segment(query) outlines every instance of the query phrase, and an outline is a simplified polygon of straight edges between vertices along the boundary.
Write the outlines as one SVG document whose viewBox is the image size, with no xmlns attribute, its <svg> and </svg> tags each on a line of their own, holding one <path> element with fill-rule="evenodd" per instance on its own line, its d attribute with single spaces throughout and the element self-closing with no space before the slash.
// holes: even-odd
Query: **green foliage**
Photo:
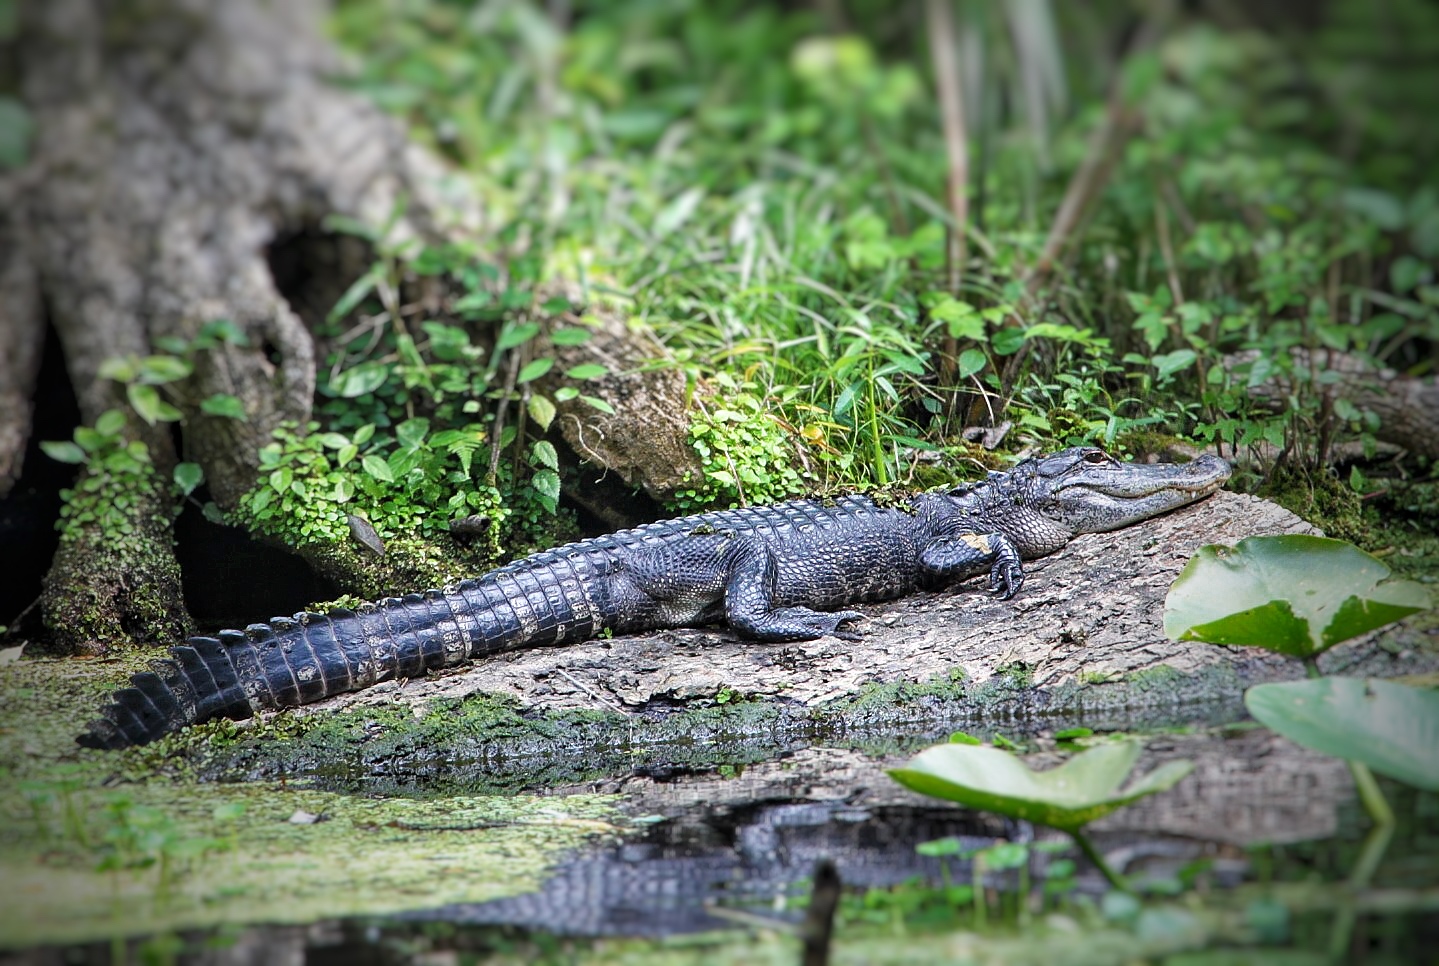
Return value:
<svg viewBox="0 0 1439 966">
<path fill-rule="evenodd" d="M 870 4 L 849 10 L 842 26 L 812 8 L 729 2 L 587 6 L 569 22 L 527 1 L 475 10 L 460 1 L 347 0 L 337 8 L 335 31 L 365 52 L 355 83 L 479 178 L 496 227 L 487 244 L 517 253 L 541 274 L 563 272 L 622 294 L 695 376 L 747 386 L 773 416 L 806 434 L 794 464 L 824 484 L 879 484 L 908 478 L 918 452 L 952 445 L 959 428 L 979 420 L 1014 419 L 1014 444 L 1119 443 L 1133 430 L 1161 430 L 1233 447 L 1283 446 L 1296 462 L 1317 463 L 1341 435 L 1372 439 L 1377 417 L 1330 393 L 1335 376 L 1290 355 L 1290 349 L 1327 347 L 1422 372 L 1439 329 L 1439 289 L 1429 268 L 1439 250 L 1439 195 L 1430 187 L 1437 146 L 1415 91 L 1439 84 L 1434 58 L 1387 56 L 1439 27 L 1432 7 L 1409 0 L 1384 13 L 1358 1 L 1331 5 L 1301 45 L 1187 21 L 1125 64 L 1095 63 L 1100 26 L 1066 4 L 1011 22 L 998 4 L 961 13 L 962 42 L 1001 54 L 973 59 L 969 254 L 958 292 L 947 270 L 946 162 L 921 30 Z M 1052 276 L 1031 286 L 1031 269 L 1102 111 L 1067 106 L 1099 97 L 1116 71 L 1144 132 L 1118 152 L 1114 172 Z M 707 481 L 704 498 L 738 500 L 738 490 Z M 1025 106 L 1012 122 L 991 107 L 1002 98 Z M 1257 350 L 1255 362 L 1224 362 L 1239 349 Z M 1390 63 L 1429 63 L 1416 73 L 1388 69 Z M 1277 408 L 1253 391 L 1267 384 Z"/>
<path fill-rule="evenodd" d="M 1246 708 L 1265 726 L 1304 746 L 1326 754 L 1364 763 L 1374 771 L 1422 789 L 1439 792 L 1439 692 L 1380 680 L 1363 680 L 1341 677 L 1326 677 L 1317 679 L 1254 686 L 1245 693 Z"/>
<path fill-rule="evenodd" d="M 1413 582 L 1391 579 L 1388 566 L 1344 541 L 1301 535 L 1248 537 L 1233 548 L 1216 544 L 1201 548 L 1174 583 L 1166 599 L 1165 632 L 1170 638 L 1256 646 L 1302 658 L 1311 658 L 1342 642 L 1432 606 L 1426 588 Z"/>
<path fill-rule="evenodd" d="M 795 468 L 796 446 L 801 445 L 760 400 L 740 386 L 730 385 L 733 394 L 699 409 L 691 423 L 688 439 L 701 460 L 704 476 L 698 485 L 677 492 L 674 507 L 683 513 L 715 506 L 737 506 L 776 502 L 798 495 L 804 488 L 804 480 Z"/>
</svg>

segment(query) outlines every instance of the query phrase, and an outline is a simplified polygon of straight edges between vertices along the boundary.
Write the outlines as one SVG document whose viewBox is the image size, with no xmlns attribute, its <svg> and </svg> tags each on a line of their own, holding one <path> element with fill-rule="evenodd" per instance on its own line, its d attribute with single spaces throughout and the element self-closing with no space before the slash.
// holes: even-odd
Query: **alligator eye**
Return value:
<svg viewBox="0 0 1439 966">
<path fill-rule="evenodd" d="M 1097 450 L 1093 450 L 1084 454 L 1084 460 L 1091 464 L 1101 464 L 1109 462 L 1109 457 L 1101 451 Z"/>
</svg>

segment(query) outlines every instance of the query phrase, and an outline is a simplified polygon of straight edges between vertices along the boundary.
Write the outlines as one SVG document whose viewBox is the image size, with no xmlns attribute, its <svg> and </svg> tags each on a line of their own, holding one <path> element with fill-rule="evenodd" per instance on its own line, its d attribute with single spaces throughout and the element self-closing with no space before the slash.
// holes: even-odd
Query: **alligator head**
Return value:
<svg viewBox="0 0 1439 966">
<path fill-rule="evenodd" d="M 1036 512 L 1076 534 L 1102 532 L 1121 528 L 1202 499 L 1219 489 L 1231 475 L 1231 465 L 1216 456 L 1204 455 L 1184 464 L 1147 464 L 1120 462 L 1097 448 L 1076 447 L 1029 461 L 1027 478 L 1022 485 L 1025 503 Z"/>
</svg>

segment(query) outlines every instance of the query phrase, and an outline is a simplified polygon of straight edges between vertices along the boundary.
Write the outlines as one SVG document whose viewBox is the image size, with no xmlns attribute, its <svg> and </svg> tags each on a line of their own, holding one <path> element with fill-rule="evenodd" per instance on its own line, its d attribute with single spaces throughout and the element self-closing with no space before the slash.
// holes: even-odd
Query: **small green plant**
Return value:
<svg viewBox="0 0 1439 966">
<path fill-rule="evenodd" d="M 1184 760 L 1170 761 L 1120 791 L 1142 750 L 1139 741 L 1120 741 L 1097 746 L 1077 754 L 1053 769 L 1037 772 L 1030 769 L 1014 754 L 995 748 L 958 743 L 941 744 L 920 753 L 902 768 L 890 770 L 891 777 L 911 790 L 974 808 L 1044 825 L 1066 832 L 1115 888 L 1132 891 L 1130 884 L 1110 867 L 1083 831 L 1085 825 L 1136 800 L 1169 789 L 1193 770 L 1193 763 Z"/>
<path fill-rule="evenodd" d="M 689 442 L 701 459 L 703 480 L 677 493 L 673 502 L 676 509 L 684 513 L 716 506 L 727 507 L 776 502 L 795 496 L 804 490 L 804 481 L 797 467 L 796 437 L 756 397 L 723 374 L 715 381 L 727 391 L 722 403 L 703 406 L 694 414 L 689 431 Z"/>
</svg>

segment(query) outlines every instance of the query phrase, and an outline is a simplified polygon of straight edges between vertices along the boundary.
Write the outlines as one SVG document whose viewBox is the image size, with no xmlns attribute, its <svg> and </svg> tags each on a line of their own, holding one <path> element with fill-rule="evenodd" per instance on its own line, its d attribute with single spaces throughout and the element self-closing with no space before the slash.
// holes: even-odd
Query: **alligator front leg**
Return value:
<svg viewBox="0 0 1439 966">
<path fill-rule="evenodd" d="M 1025 577 L 1020 553 L 1014 542 L 1002 532 L 983 534 L 963 534 L 938 538 L 926 545 L 920 554 L 920 566 L 925 575 L 940 582 L 949 582 L 989 572 L 991 589 L 1000 599 L 1010 599 L 1021 589 Z"/>
<path fill-rule="evenodd" d="M 836 633 L 838 625 L 863 618 L 862 614 L 855 611 L 822 612 L 800 606 L 774 607 L 778 562 L 772 550 L 762 540 L 736 536 L 724 594 L 725 617 L 730 627 L 743 637 L 764 642 L 791 642 L 811 640 Z"/>
</svg>

